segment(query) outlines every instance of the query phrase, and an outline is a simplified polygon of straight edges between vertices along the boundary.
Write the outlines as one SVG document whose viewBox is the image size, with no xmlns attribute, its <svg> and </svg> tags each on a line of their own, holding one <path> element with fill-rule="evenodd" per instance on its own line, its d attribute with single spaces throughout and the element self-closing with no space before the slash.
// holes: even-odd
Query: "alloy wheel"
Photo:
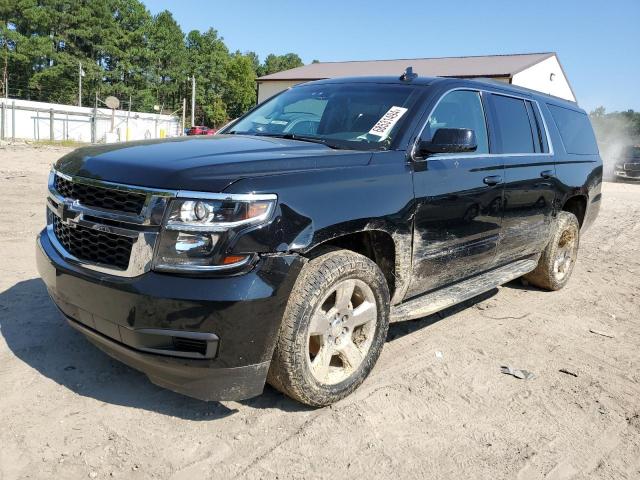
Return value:
<svg viewBox="0 0 640 480">
<path fill-rule="evenodd" d="M 347 379 L 356 372 L 366 357 L 374 338 L 378 313 L 375 299 L 372 289 L 363 281 L 356 279 L 346 279 L 335 284 L 315 309 L 310 322 L 307 337 L 307 356 L 308 365 L 315 379 L 322 384 L 331 385 L 339 383 Z"/>
</svg>

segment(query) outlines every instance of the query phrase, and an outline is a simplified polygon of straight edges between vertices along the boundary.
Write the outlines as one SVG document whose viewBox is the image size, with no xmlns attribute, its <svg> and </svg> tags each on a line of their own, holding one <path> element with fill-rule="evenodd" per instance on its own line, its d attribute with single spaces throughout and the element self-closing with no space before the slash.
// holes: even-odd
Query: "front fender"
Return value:
<svg viewBox="0 0 640 480">
<path fill-rule="evenodd" d="M 373 230 L 386 232 L 393 238 L 396 249 L 396 270 L 404 279 L 411 268 L 411 233 L 415 208 L 414 203 L 412 171 L 406 161 L 404 152 L 375 152 L 369 165 L 332 168 L 303 172 L 297 172 L 241 179 L 224 191 L 231 193 L 277 193 L 278 203 L 275 214 L 270 223 L 244 233 L 237 238 L 230 248 L 233 253 L 257 253 L 295 252 L 303 254 L 321 244 L 336 238 L 353 233 Z"/>
</svg>

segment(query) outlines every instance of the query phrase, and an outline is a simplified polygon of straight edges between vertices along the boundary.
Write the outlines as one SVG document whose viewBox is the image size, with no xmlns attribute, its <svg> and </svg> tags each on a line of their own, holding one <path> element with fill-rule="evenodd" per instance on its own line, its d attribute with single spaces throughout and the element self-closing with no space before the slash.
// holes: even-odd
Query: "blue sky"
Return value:
<svg viewBox="0 0 640 480">
<path fill-rule="evenodd" d="M 588 110 L 603 104 L 609 111 L 632 109 L 640 112 L 640 0 L 535 0 L 432 1 L 410 0 L 400 1 L 320 0 L 316 2 L 301 0 L 278 0 L 215 2 L 178 2 L 167 0 L 143 0 L 153 14 L 166 9 L 171 11 L 184 30 L 216 28 L 231 50 L 254 51 L 263 59 L 269 53 L 281 54 L 291 52 L 298 53 L 306 64 L 314 60 L 329 61 L 454 56 L 553 51 L 557 52 L 581 106 Z"/>
</svg>

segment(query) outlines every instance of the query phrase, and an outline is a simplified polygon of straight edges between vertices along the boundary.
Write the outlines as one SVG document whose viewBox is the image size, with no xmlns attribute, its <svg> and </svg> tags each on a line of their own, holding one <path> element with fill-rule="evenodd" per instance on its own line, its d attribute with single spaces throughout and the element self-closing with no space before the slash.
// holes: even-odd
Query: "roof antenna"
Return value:
<svg viewBox="0 0 640 480">
<path fill-rule="evenodd" d="M 413 68 L 412 66 L 408 66 L 405 71 L 399 78 L 402 81 L 409 81 L 413 80 L 419 76 L 417 74 L 413 72 Z"/>
</svg>

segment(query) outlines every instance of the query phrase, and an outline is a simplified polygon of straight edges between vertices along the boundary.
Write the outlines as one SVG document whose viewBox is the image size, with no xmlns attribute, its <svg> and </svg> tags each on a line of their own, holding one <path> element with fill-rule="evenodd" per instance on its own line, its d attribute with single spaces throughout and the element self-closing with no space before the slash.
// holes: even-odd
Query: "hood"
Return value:
<svg viewBox="0 0 640 480">
<path fill-rule="evenodd" d="M 334 150 L 325 145 L 286 139 L 237 135 L 220 135 L 207 137 L 180 137 L 171 139 L 133 142 L 79 148 L 63 157 L 56 163 L 56 169 L 66 174 L 107 181 L 153 188 L 221 192 L 232 183 L 242 178 L 298 171 L 365 165 L 370 161 L 371 152 L 348 150 Z"/>
</svg>

